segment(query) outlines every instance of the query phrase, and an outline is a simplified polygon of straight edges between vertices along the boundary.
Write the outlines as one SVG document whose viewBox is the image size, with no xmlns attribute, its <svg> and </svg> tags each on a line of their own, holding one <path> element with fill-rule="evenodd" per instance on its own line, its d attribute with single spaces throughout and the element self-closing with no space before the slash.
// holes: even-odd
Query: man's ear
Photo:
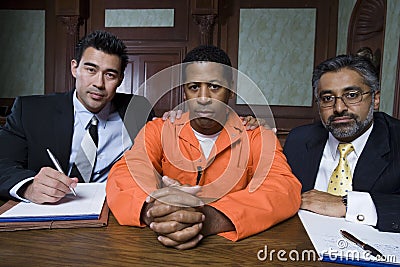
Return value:
<svg viewBox="0 0 400 267">
<path fill-rule="evenodd" d="M 234 81 L 233 79 L 230 84 L 230 90 L 229 88 L 230 92 L 229 99 L 233 99 L 235 94 L 235 90 L 236 90 L 234 86 L 235 86 Z"/>
<path fill-rule="evenodd" d="M 76 78 L 76 74 L 78 65 L 78 62 L 74 59 L 72 60 L 71 61 L 71 65 L 70 63 L 71 67 L 71 72 L 74 78 Z"/>
<path fill-rule="evenodd" d="M 380 91 L 376 91 L 374 94 L 374 100 L 373 98 L 374 106 L 374 110 L 377 111 L 379 110 L 380 102 Z"/>
</svg>

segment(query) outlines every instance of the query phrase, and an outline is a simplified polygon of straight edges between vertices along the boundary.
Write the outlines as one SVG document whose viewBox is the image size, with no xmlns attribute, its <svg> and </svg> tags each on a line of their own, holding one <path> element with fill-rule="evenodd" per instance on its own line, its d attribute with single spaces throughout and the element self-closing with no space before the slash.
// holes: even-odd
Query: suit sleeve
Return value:
<svg viewBox="0 0 400 267">
<path fill-rule="evenodd" d="M 400 194 L 389 194 L 375 193 L 371 193 L 371 196 L 374 202 L 377 211 L 378 219 L 376 227 L 381 231 L 394 232 L 400 233 Z"/>
<path fill-rule="evenodd" d="M 28 144 L 27 143 L 25 133 L 22 122 L 22 118 L 23 114 L 22 110 L 23 102 L 21 98 L 16 98 L 11 113 L 7 118 L 5 126 L 0 129 L 0 197 L 8 199 L 12 197 L 9 194 L 10 189 L 19 182 L 25 179 L 37 175 L 34 171 L 26 169 L 27 163 Z"/>
</svg>

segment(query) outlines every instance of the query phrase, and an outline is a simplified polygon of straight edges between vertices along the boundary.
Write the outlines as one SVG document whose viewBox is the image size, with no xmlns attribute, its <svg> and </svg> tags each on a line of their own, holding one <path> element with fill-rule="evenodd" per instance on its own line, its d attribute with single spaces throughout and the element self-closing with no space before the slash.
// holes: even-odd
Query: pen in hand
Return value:
<svg viewBox="0 0 400 267">
<path fill-rule="evenodd" d="M 47 151 L 47 152 L 51 160 L 55 166 L 58 171 L 62 173 L 64 173 L 61 167 L 61 166 L 58 161 L 55 157 L 48 148 Z M 71 187 L 69 187 L 71 191 L 74 195 L 75 196 L 77 196 L 75 190 Z"/>
<path fill-rule="evenodd" d="M 351 234 L 346 231 L 342 230 L 340 230 L 341 235 L 348 240 L 354 243 L 358 246 L 365 250 L 366 250 L 370 251 L 373 256 L 378 257 L 378 256 L 383 258 L 383 254 L 376 249 L 369 245 L 363 242 Z"/>
</svg>

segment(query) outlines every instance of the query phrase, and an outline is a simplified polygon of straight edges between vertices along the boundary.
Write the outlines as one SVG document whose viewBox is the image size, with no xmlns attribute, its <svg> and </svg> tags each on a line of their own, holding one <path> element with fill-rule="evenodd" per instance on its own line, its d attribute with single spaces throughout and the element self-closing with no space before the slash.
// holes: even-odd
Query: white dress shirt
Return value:
<svg viewBox="0 0 400 267">
<path fill-rule="evenodd" d="M 92 181 L 97 182 L 105 182 L 107 178 L 111 166 L 123 155 L 124 151 L 131 147 L 132 143 L 124 124 L 119 114 L 109 102 L 99 113 L 95 114 L 89 112 L 77 98 L 75 90 L 73 97 L 74 119 L 74 128 L 71 146 L 71 152 L 69 162 L 69 168 L 67 173 L 69 174 L 80 146 L 80 144 L 86 132 L 86 130 L 93 115 L 96 115 L 99 121 L 98 128 L 98 134 L 99 138 L 96 163 L 93 176 Z M 17 191 L 26 183 L 32 180 L 33 176 L 23 180 L 10 189 L 10 195 L 22 201 L 29 202 L 28 200 L 17 195 Z"/>
<path fill-rule="evenodd" d="M 352 191 L 348 193 L 348 202 L 346 214 L 346 220 L 375 226 L 377 222 L 377 215 L 375 206 L 369 193 L 363 192 Z M 333 171 L 338 164 L 340 156 L 340 154 L 337 148 L 339 141 L 330 133 L 324 149 L 319 168 L 315 184 L 314 189 L 325 192 L 327 191 L 330 178 Z M 359 137 L 351 142 L 354 148 L 354 151 L 348 154 L 347 159 L 349 165 L 351 169 L 351 173 L 353 174 L 358 160 L 364 148 L 373 127 L 373 124 L 368 130 Z"/>
<path fill-rule="evenodd" d="M 74 132 L 72 140 L 68 175 L 71 170 L 82 141 L 90 122 L 91 118 L 95 115 L 99 121 L 98 126 L 98 145 L 96 162 L 92 179 L 93 182 L 105 182 L 111 166 L 123 155 L 124 151 L 132 146 L 132 142 L 121 118 L 118 112 L 113 107 L 110 102 L 98 113 L 94 114 L 88 111 L 77 98 L 75 92 L 73 97 L 74 111 Z"/>
</svg>

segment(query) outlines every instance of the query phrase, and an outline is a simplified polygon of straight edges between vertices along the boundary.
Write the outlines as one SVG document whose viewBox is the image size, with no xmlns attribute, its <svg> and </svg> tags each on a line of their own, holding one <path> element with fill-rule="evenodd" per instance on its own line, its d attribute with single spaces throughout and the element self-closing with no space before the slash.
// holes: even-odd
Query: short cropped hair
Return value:
<svg viewBox="0 0 400 267">
<path fill-rule="evenodd" d="M 212 62 L 222 64 L 228 66 L 224 68 L 224 75 L 230 85 L 233 75 L 232 70 L 228 67 L 232 67 L 232 65 L 229 57 L 224 50 L 215 46 L 211 45 L 201 45 L 188 52 L 183 61 L 183 63 L 200 62 Z M 183 73 L 183 77 L 185 80 L 185 70 Z M 189 64 L 185 64 L 186 67 Z"/>
<path fill-rule="evenodd" d="M 90 47 L 94 48 L 110 55 L 116 55 L 120 58 L 121 62 L 121 72 L 123 73 L 128 63 L 128 59 L 126 47 L 124 43 L 114 35 L 108 32 L 99 30 L 91 33 L 80 40 L 77 44 L 75 48 L 75 59 L 79 65 L 79 63 L 85 50 Z"/>
<path fill-rule="evenodd" d="M 221 49 L 215 46 L 211 45 L 201 45 L 188 52 L 187 54 L 183 61 L 183 63 L 198 61 L 210 62 L 214 62 L 230 66 L 232 66 L 231 63 L 229 56 Z"/>
<path fill-rule="evenodd" d="M 317 93 L 318 87 L 319 82 L 322 75 L 329 72 L 337 72 L 343 69 L 349 69 L 357 72 L 362 78 L 364 83 L 370 88 L 373 93 L 380 90 L 379 77 L 378 73 L 374 65 L 371 60 L 366 57 L 362 56 L 350 55 L 339 55 L 339 56 L 329 59 L 321 63 L 314 69 L 312 80 L 312 84 L 314 91 L 315 96 L 318 97 Z"/>
</svg>

